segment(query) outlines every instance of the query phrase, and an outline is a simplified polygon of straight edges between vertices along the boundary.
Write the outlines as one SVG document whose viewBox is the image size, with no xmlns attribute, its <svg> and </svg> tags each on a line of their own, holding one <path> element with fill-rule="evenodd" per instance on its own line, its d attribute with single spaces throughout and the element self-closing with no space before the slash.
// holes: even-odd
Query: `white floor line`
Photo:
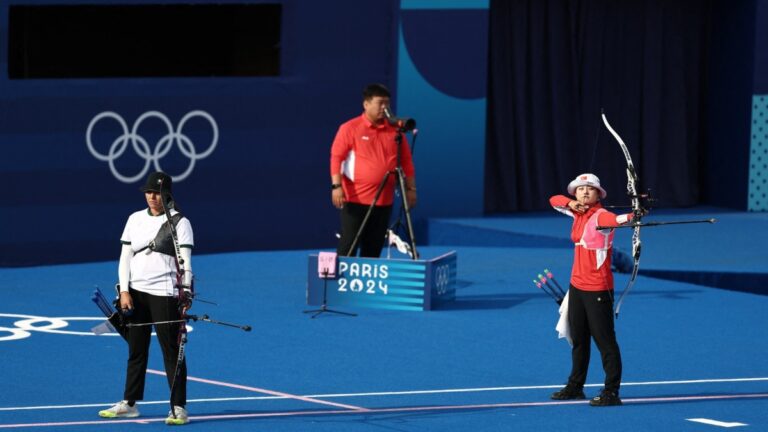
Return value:
<svg viewBox="0 0 768 432">
<path fill-rule="evenodd" d="M 710 425 L 715 426 L 729 428 L 733 427 L 748 426 L 747 424 L 738 422 L 725 422 L 711 419 L 703 418 L 690 418 L 686 421 L 696 422 Z"/>
<path fill-rule="evenodd" d="M 469 388 L 399 391 L 352 393 L 343 393 L 302 395 L 298 397 L 309 398 L 330 398 L 353 397 L 388 396 L 432 394 L 481 392 L 555 389 L 562 388 L 562 384 L 554 385 L 519 386 L 497 387 Z M 732 378 L 660 381 L 632 382 L 622 383 L 622 387 L 635 386 L 664 385 L 681 385 L 750 382 L 759 382 L 768 381 L 768 377 L 755 377 L 753 378 Z M 101 403 L 31 406 L 7 407 L 0 407 L 0 412 L 45 409 L 69 409 L 102 407 L 114 404 L 114 401 Z M 212 398 L 188 399 L 187 403 L 222 402 L 256 400 L 269 400 L 292 399 L 288 396 L 251 396 L 249 397 Z M 168 404 L 167 399 L 157 401 L 139 401 L 138 405 Z M 600 387 L 604 384 L 588 384 L 584 387 Z"/>
<path fill-rule="evenodd" d="M 290 399 L 292 399 L 315 404 L 326 405 L 358 411 L 365 411 L 367 408 L 333 402 L 322 400 L 317 398 L 292 394 L 268 389 L 220 381 L 196 377 L 188 376 L 187 381 L 199 382 L 211 385 L 219 386 L 259 393 Z M 158 375 L 166 376 L 165 372 L 151 369 L 147 369 L 147 372 Z"/>
</svg>

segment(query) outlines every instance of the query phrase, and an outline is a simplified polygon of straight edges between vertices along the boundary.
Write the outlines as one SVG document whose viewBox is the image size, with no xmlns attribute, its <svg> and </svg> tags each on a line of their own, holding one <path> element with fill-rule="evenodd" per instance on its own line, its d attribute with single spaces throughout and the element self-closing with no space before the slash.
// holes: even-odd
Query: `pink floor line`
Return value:
<svg viewBox="0 0 768 432">
<path fill-rule="evenodd" d="M 415 407 L 374 408 L 363 411 L 341 410 L 291 411 L 279 412 L 190 416 L 190 421 L 219 420 L 226 420 L 271 417 L 282 417 L 295 416 L 369 414 L 384 413 L 441 411 L 480 409 L 511 408 L 567 405 L 586 404 L 589 400 L 579 400 L 577 401 L 554 401 L 461 405 L 421 406 Z M 676 402 L 741 399 L 759 399 L 768 398 L 768 393 L 760 393 L 756 394 L 692 396 L 623 399 L 624 404 L 663 402 Z M 149 418 L 143 419 L 103 420 L 71 422 L 32 423 L 22 424 L 0 424 L 0 429 L 30 427 L 76 426 L 133 423 L 163 422 L 166 418 Z"/>
<path fill-rule="evenodd" d="M 309 402 L 319 404 L 332 406 L 340 408 L 344 408 L 358 412 L 364 412 L 368 410 L 366 408 L 350 405 L 331 402 L 319 399 L 295 395 L 271 390 L 261 388 L 246 386 L 201 378 L 191 377 L 187 376 L 187 380 L 192 381 L 238 389 L 261 393 Z M 165 376 L 165 372 L 151 369 L 147 369 L 148 374 L 149 373 Z"/>
</svg>

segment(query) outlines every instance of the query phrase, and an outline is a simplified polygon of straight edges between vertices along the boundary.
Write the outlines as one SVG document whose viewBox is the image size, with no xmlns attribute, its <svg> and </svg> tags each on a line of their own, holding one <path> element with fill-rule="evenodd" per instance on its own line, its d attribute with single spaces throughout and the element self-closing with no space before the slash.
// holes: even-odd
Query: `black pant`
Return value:
<svg viewBox="0 0 768 432">
<path fill-rule="evenodd" d="M 391 212 L 393 206 L 375 206 L 357 243 L 356 250 L 349 254 L 349 250 L 370 206 L 346 202 L 340 212 L 341 224 L 341 237 L 337 250 L 338 256 L 356 256 L 359 249 L 361 257 L 379 257 L 384 244 Z"/>
<path fill-rule="evenodd" d="M 605 374 L 605 389 L 618 394 L 621 380 L 622 368 L 621 356 L 614 329 L 613 298 L 613 290 L 596 292 L 579 290 L 571 285 L 569 290 L 568 317 L 573 344 L 572 353 L 572 370 L 569 379 L 569 385 L 582 387 L 585 383 L 590 360 L 591 338 L 593 338 L 601 354 L 603 367 Z"/>
<path fill-rule="evenodd" d="M 143 400 L 147 365 L 151 338 L 152 326 L 130 327 L 128 334 L 129 356 L 127 364 L 127 371 L 124 395 L 124 400 Z M 133 300 L 134 311 L 129 321 L 133 323 L 143 323 L 176 320 L 180 319 L 177 301 L 174 297 L 156 296 L 130 289 L 130 293 Z M 176 369 L 177 359 L 179 351 L 179 334 L 180 324 L 162 324 L 154 326 L 163 354 L 165 370 L 169 387 L 171 386 Z M 171 399 L 174 405 L 186 406 L 186 358 L 180 366 L 180 370 Z"/>
</svg>

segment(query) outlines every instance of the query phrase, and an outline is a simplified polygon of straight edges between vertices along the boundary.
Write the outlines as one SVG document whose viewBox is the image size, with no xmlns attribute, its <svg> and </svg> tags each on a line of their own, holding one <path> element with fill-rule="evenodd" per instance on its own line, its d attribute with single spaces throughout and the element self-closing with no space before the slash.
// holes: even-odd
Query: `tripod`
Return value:
<svg viewBox="0 0 768 432">
<path fill-rule="evenodd" d="M 373 200 L 367 211 L 352 243 L 346 255 L 351 257 L 356 249 L 359 239 L 382 192 L 391 174 L 396 175 L 396 182 L 400 193 L 402 204 L 402 211 L 405 215 L 406 221 L 406 226 L 408 231 L 413 259 L 417 260 L 418 256 L 409 205 L 406 198 L 406 193 L 405 176 L 401 164 L 401 149 L 404 132 L 404 128 L 399 128 L 395 138 L 397 145 L 397 163 L 395 169 L 390 171 L 386 172 L 377 190 Z M 394 226 L 400 225 L 400 217 L 398 220 Z"/>
<path fill-rule="evenodd" d="M 313 319 L 319 315 L 325 312 L 355 317 L 357 314 L 338 311 L 333 310 L 327 308 L 327 281 L 329 278 L 329 273 L 327 268 L 325 268 L 322 273 L 322 277 L 324 281 L 323 294 L 323 300 L 320 309 L 302 311 L 305 313 L 315 313 L 311 317 Z"/>
</svg>

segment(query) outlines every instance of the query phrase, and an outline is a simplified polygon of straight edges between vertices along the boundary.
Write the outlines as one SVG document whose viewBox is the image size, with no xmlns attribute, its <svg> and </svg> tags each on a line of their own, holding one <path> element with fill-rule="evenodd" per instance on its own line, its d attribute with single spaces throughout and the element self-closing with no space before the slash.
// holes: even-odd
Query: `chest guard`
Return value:
<svg viewBox="0 0 768 432">
<path fill-rule="evenodd" d="M 581 239 L 577 244 L 589 250 L 595 250 L 606 251 L 612 247 L 615 231 L 611 230 L 607 233 L 597 230 L 599 215 L 607 210 L 601 208 L 592 215 L 586 224 Z"/>
<path fill-rule="evenodd" d="M 176 252 L 171 233 L 171 230 L 167 220 L 160 228 L 155 238 L 151 241 L 147 247 L 154 252 L 156 252 L 176 257 Z M 180 213 L 177 213 L 170 217 L 174 227 L 176 227 L 178 223 L 184 216 Z"/>
</svg>

